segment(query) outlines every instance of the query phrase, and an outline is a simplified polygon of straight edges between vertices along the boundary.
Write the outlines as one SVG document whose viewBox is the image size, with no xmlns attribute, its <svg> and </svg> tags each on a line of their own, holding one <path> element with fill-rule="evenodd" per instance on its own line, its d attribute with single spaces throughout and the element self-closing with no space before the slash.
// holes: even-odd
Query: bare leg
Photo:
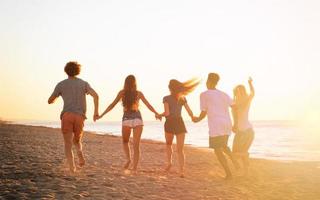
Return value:
<svg viewBox="0 0 320 200">
<path fill-rule="evenodd" d="M 173 152 L 172 145 L 174 137 L 174 134 L 170 133 L 165 132 L 167 133 L 165 133 L 166 144 L 167 160 L 167 166 L 165 170 L 168 171 L 170 171 L 172 164 L 172 154 Z"/>
<path fill-rule="evenodd" d="M 140 143 L 141 135 L 143 130 L 143 126 L 138 126 L 133 129 L 133 146 L 134 150 L 133 163 L 133 171 L 135 171 L 137 170 L 137 166 L 140 158 Z"/>
<path fill-rule="evenodd" d="M 231 171 L 230 170 L 226 159 L 223 153 L 223 149 L 221 148 L 217 148 L 216 150 L 215 148 L 215 153 L 218 159 L 224 170 L 226 174 L 226 179 L 231 179 L 232 177 Z"/>
<path fill-rule="evenodd" d="M 184 177 L 184 168 L 185 162 L 184 145 L 185 137 L 185 133 L 181 133 L 176 135 L 177 147 L 178 157 L 180 169 L 180 177 Z"/>
<path fill-rule="evenodd" d="M 245 175 L 248 175 L 249 165 L 249 149 L 251 146 L 254 139 L 254 132 L 252 131 L 253 132 L 249 132 L 248 139 L 244 145 L 243 147 L 244 151 L 242 158 L 243 163 L 245 172 Z"/>
<path fill-rule="evenodd" d="M 250 154 L 246 153 L 240 158 L 242 158 L 244 169 L 244 174 L 245 176 L 248 175 L 249 165 L 249 155 Z"/>
<path fill-rule="evenodd" d="M 129 142 L 131 132 L 131 128 L 129 127 L 122 126 L 122 136 L 123 148 L 125 155 L 127 159 L 127 161 L 125 165 L 124 166 L 125 169 L 128 169 L 130 165 L 131 161 L 131 155 L 130 151 Z"/>
<path fill-rule="evenodd" d="M 73 134 L 72 132 L 68 133 L 63 133 L 65 148 L 65 153 L 69 167 L 69 168 L 71 172 L 75 172 L 76 169 L 75 168 L 74 158 L 72 150 L 72 146 Z"/>
<path fill-rule="evenodd" d="M 79 161 L 79 166 L 81 167 L 85 165 L 85 161 L 84 156 L 82 150 L 82 142 L 83 134 L 81 133 L 79 137 L 74 137 L 73 139 L 73 143 L 77 152 L 78 157 Z"/>
<path fill-rule="evenodd" d="M 227 155 L 228 155 L 228 156 L 232 162 L 236 170 L 237 168 L 237 170 L 240 169 L 239 163 L 238 162 L 236 158 L 235 160 L 235 157 L 228 146 L 224 146 L 223 148 L 223 152 Z"/>
</svg>

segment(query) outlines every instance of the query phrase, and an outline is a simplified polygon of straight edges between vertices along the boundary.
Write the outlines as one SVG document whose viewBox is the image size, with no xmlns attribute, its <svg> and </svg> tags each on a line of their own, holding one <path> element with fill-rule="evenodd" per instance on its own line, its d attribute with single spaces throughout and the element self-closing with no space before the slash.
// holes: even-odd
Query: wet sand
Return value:
<svg viewBox="0 0 320 200">
<path fill-rule="evenodd" d="M 149 199 L 190 199 L 194 200 L 203 199 L 271 199 L 278 200 L 285 199 L 292 200 L 296 199 L 313 200 L 320 199 L 320 162 L 283 162 L 258 159 L 252 159 L 250 173 L 247 177 L 241 176 L 241 172 L 235 173 L 234 180 L 226 182 L 223 178 L 224 174 L 217 161 L 212 150 L 204 148 L 196 148 L 187 146 L 185 150 L 186 156 L 186 178 L 180 178 L 178 174 L 178 168 L 175 155 L 172 170 L 170 174 L 164 173 L 165 159 L 165 147 L 164 143 L 147 140 L 143 140 L 141 144 L 141 160 L 138 174 L 136 175 L 122 169 L 125 160 L 122 149 L 121 138 L 107 135 L 100 135 L 86 132 L 84 138 L 84 151 L 87 163 L 85 167 L 80 170 L 74 175 L 70 175 L 64 159 L 63 140 L 59 129 L 0 123 L 0 199 Z"/>
</svg>

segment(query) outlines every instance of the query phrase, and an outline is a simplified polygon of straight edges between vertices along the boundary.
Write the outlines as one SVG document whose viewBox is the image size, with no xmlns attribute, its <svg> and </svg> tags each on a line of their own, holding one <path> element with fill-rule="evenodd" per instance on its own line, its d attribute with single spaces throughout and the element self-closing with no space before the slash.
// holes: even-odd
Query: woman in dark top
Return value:
<svg viewBox="0 0 320 200">
<path fill-rule="evenodd" d="M 136 172 L 140 156 L 140 140 L 143 129 L 143 122 L 141 114 L 139 110 L 139 99 L 148 107 L 148 109 L 154 113 L 156 118 L 158 119 L 162 118 L 160 116 L 150 104 L 144 96 L 143 93 L 137 90 L 136 80 L 133 75 L 129 75 L 125 80 L 124 88 L 120 91 L 115 99 L 99 117 L 99 119 L 103 117 L 106 113 L 112 110 L 117 103 L 122 99 L 123 110 L 124 112 L 122 120 L 122 133 L 123 147 L 127 160 L 126 164 L 124 166 L 125 169 L 128 169 L 131 163 L 131 158 L 129 144 L 130 134 L 133 129 L 133 145 L 134 151 L 133 160 L 133 164 L 132 171 Z"/>
<path fill-rule="evenodd" d="M 184 153 L 184 146 L 185 134 L 187 132 L 181 113 L 182 107 L 184 106 L 192 120 L 193 113 L 187 103 L 185 96 L 194 90 L 199 83 L 199 81 L 193 79 L 186 82 L 182 83 L 176 80 L 170 80 L 169 85 L 169 89 L 171 94 L 163 98 L 164 108 L 164 113 L 160 116 L 165 116 L 166 120 L 164 125 L 166 142 L 167 156 L 167 161 L 168 163 L 166 169 L 169 172 L 172 165 L 172 143 L 175 135 L 176 137 L 177 148 L 180 171 L 180 176 L 184 178 L 184 162 L 185 158 Z"/>
</svg>

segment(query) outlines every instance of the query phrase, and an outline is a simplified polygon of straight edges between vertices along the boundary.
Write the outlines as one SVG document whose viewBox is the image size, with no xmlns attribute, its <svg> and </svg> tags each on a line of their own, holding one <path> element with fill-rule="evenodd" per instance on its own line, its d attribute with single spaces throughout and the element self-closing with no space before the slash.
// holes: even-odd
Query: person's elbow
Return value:
<svg viewBox="0 0 320 200">
<path fill-rule="evenodd" d="M 94 100 L 98 101 L 99 100 L 99 96 L 96 92 L 93 96 Z"/>
<path fill-rule="evenodd" d="M 93 98 L 94 100 L 98 100 L 99 99 L 99 95 L 94 91 L 92 91 L 89 93 Z"/>
</svg>

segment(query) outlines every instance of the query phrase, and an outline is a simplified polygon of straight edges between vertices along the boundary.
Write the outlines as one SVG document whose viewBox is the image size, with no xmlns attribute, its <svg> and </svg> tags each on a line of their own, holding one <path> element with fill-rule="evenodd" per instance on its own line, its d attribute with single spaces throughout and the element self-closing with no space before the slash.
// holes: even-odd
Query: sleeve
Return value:
<svg viewBox="0 0 320 200">
<path fill-rule="evenodd" d="M 208 109 L 207 102 L 204 94 L 202 93 L 200 96 L 200 107 L 201 111 L 207 111 Z"/>
<path fill-rule="evenodd" d="M 85 82 L 85 93 L 88 95 L 90 91 L 92 91 L 93 90 L 88 82 Z"/>
<path fill-rule="evenodd" d="M 61 94 L 61 88 L 60 84 L 57 84 L 51 96 L 59 97 Z"/>
</svg>

